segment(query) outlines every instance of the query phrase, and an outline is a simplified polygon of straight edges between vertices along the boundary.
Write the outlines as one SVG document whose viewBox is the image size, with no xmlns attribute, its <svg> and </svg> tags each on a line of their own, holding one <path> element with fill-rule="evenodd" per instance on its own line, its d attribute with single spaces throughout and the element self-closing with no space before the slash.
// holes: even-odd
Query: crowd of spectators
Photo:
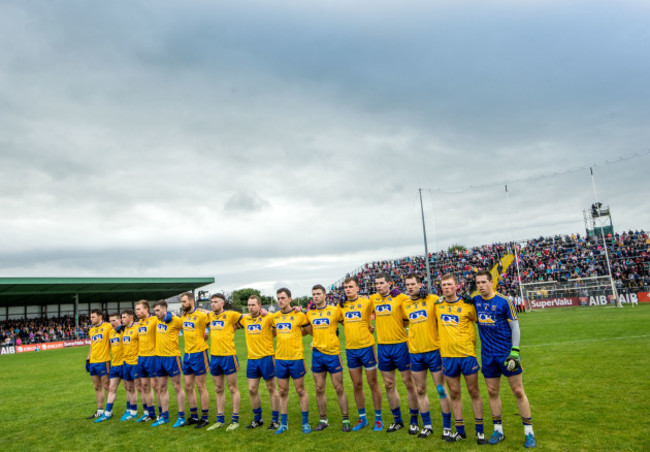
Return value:
<svg viewBox="0 0 650 452">
<path fill-rule="evenodd" d="M 88 331 L 91 325 L 88 316 L 79 315 L 79 327 L 75 327 L 75 323 L 74 318 L 70 316 L 47 318 L 42 319 L 38 318 L 26 319 L 8 320 L 0 322 L 0 345 L 19 345 L 34 344 L 58 341 L 82 339 L 88 338 Z"/>
<path fill-rule="evenodd" d="M 565 282 L 572 279 L 602 276 L 608 276 L 607 263 L 601 236 L 584 237 L 578 234 L 542 237 L 521 243 L 498 243 L 466 249 L 457 249 L 428 254 L 433 287 L 431 292 L 440 294 L 437 282 L 445 273 L 454 273 L 459 280 L 459 292 L 466 293 L 474 291 L 474 274 L 481 269 L 490 270 L 496 266 L 500 275 L 497 291 L 513 297 L 519 296 L 519 279 L 515 262 L 504 270 L 501 266 L 501 259 L 508 254 L 514 254 L 516 245 L 519 263 L 519 272 L 522 283 L 546 282 L 551 281 Z M 606 238 L 612 275 L 619 290 L 632 290 L 647 291 L 650 287 L 650 239 L 644 230 L 610 234 Z M 419 256 L 368 263 L 351 274 L 360 280 L 360 294 L 367 295 L 374 292 L 374 276 L 381 271 L 391 274 L 397 286 L 404 290 L 403 279 L 408 273 L 415 273 L 426 281 L 426 262 L 424 256 Z M 341 285 L 333 284 L 327 299 L 334 304 L 343 294 Z"/>
</svg>

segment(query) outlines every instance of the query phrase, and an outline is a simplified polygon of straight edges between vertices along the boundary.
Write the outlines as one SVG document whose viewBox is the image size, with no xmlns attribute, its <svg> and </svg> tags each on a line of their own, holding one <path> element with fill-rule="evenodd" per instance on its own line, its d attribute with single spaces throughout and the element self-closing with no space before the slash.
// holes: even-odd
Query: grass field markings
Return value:
<svg viewBox="0 0 650 452">
<path fill-rule="evenodd" d="M 649 335 L 624 336 L 616 337 L 604 338 L 592 339 L 578 340 L 550 343 L 541 344 L 527 345 L 524 347 L 529 348 L 538 347 L 553 346 L 570 344 L 577 343 L 581 343 L 600 342 L 613 340 L 626 339 L 631 339 L 646 338 L 650 337 L 650 333 Z"/>
</svg>

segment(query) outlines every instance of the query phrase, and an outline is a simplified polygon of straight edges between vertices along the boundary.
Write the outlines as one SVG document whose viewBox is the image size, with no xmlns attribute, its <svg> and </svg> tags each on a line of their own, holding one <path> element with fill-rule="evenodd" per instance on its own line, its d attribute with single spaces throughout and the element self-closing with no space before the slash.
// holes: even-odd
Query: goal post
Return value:
<svg viewBox="0 0 650 452">
<path fill-rule="evenodd" d="M 610 305 L 621 306 L 616 287 L 612 285 L 612 279 L 608 276 L 598 276 L 572 279 L 564 281 L 546 281 L 521 284 L 523 301 L 527 311 L 533 309 L 542 309 L 548 307 Z"/>
</svg>

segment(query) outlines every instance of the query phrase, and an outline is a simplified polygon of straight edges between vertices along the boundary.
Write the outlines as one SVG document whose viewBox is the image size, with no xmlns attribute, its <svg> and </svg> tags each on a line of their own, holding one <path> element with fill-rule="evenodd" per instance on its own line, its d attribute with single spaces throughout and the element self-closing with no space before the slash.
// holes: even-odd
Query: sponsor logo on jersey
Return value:
<svg viewBox="0 0 650 452">
<path fill-rule="evenodd" d="M 443 325 L 452 326 L 458 326 L 459 324 L 459 317 L 455 315 L 447 314 L 442 314 L 441 317 L 441 321 Z"/>
<path fill-rule="evenodd" d="M 92 341 L 101 341 L 103 338 L 103 334 L 96 334 L 91 337 Z"/>
<path fill-rule="evenodd" d="M 167 331 L 167 325 L 162 323 L 159 323 L 157 326 L 158 331 L 163 333 Z"/>
<path fill-rule="evenodd" d="M 409 319 L 412 320 L 426 319 L 427 317 L 426 311 L 424 310 L 419 310 L 409 313 Z"/>
<path fill-rule="evenodd" d="M 141 336 L 142 335 L 147 333 L 147 327 L 145 326 L 141 327 L 138 328 L 138 332 Z"/>
<path fill-rule="evenodd" d="M 361 320 L 361 312 L 359 311 L 350 311 L 345 313 L 345 319 L 352 320 Z"/>
<path fill-rule="evenodd" d="M 111 338 L 110 341 L 111 345 L 115 344 L 119 344 L 120 342 L 120 337 L 113 337 L 115 338 Z"/>
<path fill-rule="evenodd" d="M 247 326 L 247 331 L 250 332 L 261 332 L 262 329 L 261 324 L 251 324 Z"/>
<path fill-rule="evenodd" d="M 313 326 L 318 327 L 326 327 L 330 325 L 330 321 L 329 318 L 319 318 L 313 320 Z"/>
<path fill-rule="evenodd" d="M 376 312 L 379 314 L 388 314 L 392 312 L 392 306 L 389 304 L 383 304 L 381 305 L 377 305 L 375 308 Z"/>
<path fill-rule="evenodd" d="M 492 317 L 492 315 L 484 313 L 482 313 L 478 315 L 478 317 L 479 323 L 486 324 L 493 324 L 496 322 L 495 321 Z"/>
<path fill-rule="evenodd" d="M 129 336 L 124 336 L 123 339 L 122 338 L 124 344 L 130 344 L 131 340 L 131 337 Z"/>
<path fill-rule="evenodd" d="M 225 325 L 225 323 L 224 321 L 216 320 L 211 322 L 211 327 L 217 329 L 223 329 Z"/>
<path fill-rule="evenodd" d="M 290 323 L 279 323 L 276 325 L 276 329 L 279 331 L 291 331 L 292 328 L 292 324 Z"/>
<path fill-rule="evenodd" d="M 184 329 L 193 330 L 195 329 L 195 325 L 194 322 L 186 321 L 184 322 L 183 323 L 183 327 Z"/>
</svg>

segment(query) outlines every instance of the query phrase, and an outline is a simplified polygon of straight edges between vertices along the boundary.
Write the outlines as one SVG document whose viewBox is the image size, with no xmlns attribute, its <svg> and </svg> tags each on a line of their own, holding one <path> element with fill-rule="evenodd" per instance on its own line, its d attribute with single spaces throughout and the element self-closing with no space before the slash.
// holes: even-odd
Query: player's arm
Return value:
<svg viewBox="0 0 650 452">
<path fill-rule="evenodd" d="M 303 336 L 307 335 L 308 334 L 313 335 L 313 332 L 312 325 L 308 323 L 307 325 L 303 325 L 302 328 L 302 332 Z"/>
<path fill-rule="evenodd" d="M 92 344 L 89 348 L 88 354 L 86 359 L 85 368 L 88 373 L 90 372 L 90 362 L 89 364 L 91 354 L 91 350 Z"/>
<path fill-rule="evenodd" d="M 520 339 L 520 330 L 518 320 L 509 320 L 508 324 L 511 330 L 512 334 L 512 345 L 510 353 L 506 359 L 504 363 L 507 367 L 510 372 L 521 367 L 520 348 L 519 349 Z"/>
</svg>

